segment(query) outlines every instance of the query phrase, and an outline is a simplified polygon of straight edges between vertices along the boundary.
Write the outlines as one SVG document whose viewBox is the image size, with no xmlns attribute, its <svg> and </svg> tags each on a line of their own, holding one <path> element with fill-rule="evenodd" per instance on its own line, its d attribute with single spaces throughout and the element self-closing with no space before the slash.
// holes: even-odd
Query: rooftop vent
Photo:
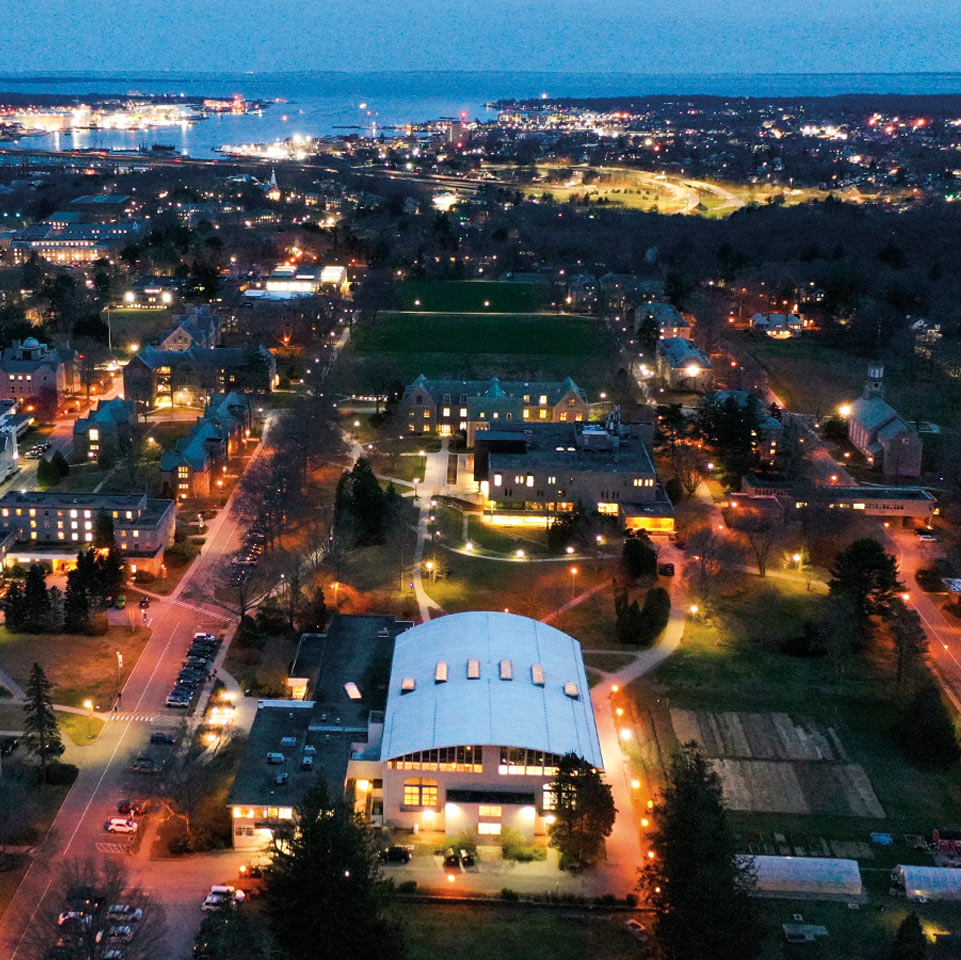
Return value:
<svg viewBox="0 0 961 960">
<path fill-rule="evenodd" d="M 513 680 L 513 670 L 512 661 L 509 659 L 501 659 L 499 662 L 499 671 L 501 680 Z"/>
<path fill-rule="evenodd" d="M 545 674 L 543 664 L 533 664 L 531 667 L 531 679 L 533 684 L 543 687 L 545 684 Z"/>
<path fill-rule="evenodd" d="M 411 677 L 404 677 L 401 686 L 401 695 L 406 694 L 414 691 L 415 687 L 415 680 Z"/>
<path fill-rule="evenodd" d="M 467 679 L 480 679 L 480 662 L 478 658 L 472 658 L 474 657 L 468 659 L 467 664 Z"/>
<path fill-rule="evenodd" d="M 579 690 L 577 684 L 573 682 L 567 682 L 564 686 L 564 691 L 565 695 L 573 699 L 579 699 Z"/>
<path fill-rule="evenodd" d="M 435 684 L 439 684 L 447 682 L 448 678 L 448 665 L 446 661 L 437 661 L 435 668 L 435 672 L 434 676 Z"/>
<path fill-rule="evenodd" d="M 344 688 L 350 700 L 361 700 L 361 694 L 359 689 L 355 683 L 351 681 L 344 684 Z"/>
</svg>

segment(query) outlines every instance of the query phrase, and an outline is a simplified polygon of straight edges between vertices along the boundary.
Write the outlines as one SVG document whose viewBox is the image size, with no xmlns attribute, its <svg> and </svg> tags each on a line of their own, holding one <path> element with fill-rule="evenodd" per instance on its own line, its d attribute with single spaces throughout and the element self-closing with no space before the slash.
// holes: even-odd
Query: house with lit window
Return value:
<svg viewBox="0 0 961 960">
<path fill-rule="evenodd" d="M 692 328 L 690 322 L 670 303 L 658 301 L 639 305 L 634 312 L 634 330 L 636 334 L 644 322 L 651 319 L 658 325 L 660 340 L 678 337 L 689 340 L 692 335 Z"/>
<path fill-rule="evenodd" d="M 711 390 L 713 385 L 713 366 L 709 358 L 690 340 L 680 336 L 675 336 L 659 340 L 656 349 L 656 369 L 658 378 L 672 391 L 703 393 Z"/>
<path fill-rule="evenodd" d="M 0 353 L 0 394 L 17 400 L 30 399 L 36 400 L 42 393 L 57 397 L 58 402 L 65 394 L 77 393 L 79 386 L 75 350 L 52 348 L 32 337 L 15 341 Z"/>
<path fill-rule="evenodd" d="M 136 415 L 134 402 L 117 397 L 110 400 L 100 400 L 87 416 L 75 420 L 73 432 L 73 460 L 78 463 L 105 460 L 111 463 L 129 449 L 136 426 Z"/>
<path fill-rule="evenodd" d="M 496 525 L 545 527 L 581 508 L 589 513 L 593 511 L 621 519 L 625 530 L 645 530 L 650 534 L 671 534 L 674 529 L 674 509 L 658 478 L 645 439 L 648 435 L 644 425 L 624 425 L 614 413 L 603 422 L 506 425 L 495 430 L 478 432 L 475 436 L 474 479 L 482 497 L 484 522 Z"/>
<path fill-rule="evenodd" d="M 148 498 L 145 494 L 105 494 L 45 491 L 12 491 L 0 497 L 0 529 L 13 535 L 14 541 L 7 554 L 6 562 L 26 564 L 40 561 L 54 570 L 69 568 L 75 561 L 78 549 L 94 542 L 94 523 L 99 513 L 106 512 L 113 520 L 116 541 L 132 574 L 140 570 L 160 575 L 164 551 L 174 543 L 175 509 L 174 501 Z"/>
<path fill-rule="evenodd" d="M 495 429 L 505 423 L 581 422 L 589 418 L 589 406 L 586 392 L 575 384 L 571 377 L 561 381 L 502 381 L 497 377 L 484 381 L 452 380 L 429 380 L 422 374 L 404 390 L 399 406 L 399 420 L 410 433 L 435 433 L 440 436 L 465 435 L 468 446 L 473 446 L 475 433 L 479 430 Z"/>
<path fill-rule="evenodd" d="M 234 391 L 226 395 L 215 396 L 185 438 L 178 441 L 175 450 L 162 455 L 160 463 L 162 494 L 180 501 L 190 498 L 202 498 L 217 494 L 228 459 L 239 451 L 249 433 L 251 418 L 251 407 L 246 398 Z"/>
</svg>

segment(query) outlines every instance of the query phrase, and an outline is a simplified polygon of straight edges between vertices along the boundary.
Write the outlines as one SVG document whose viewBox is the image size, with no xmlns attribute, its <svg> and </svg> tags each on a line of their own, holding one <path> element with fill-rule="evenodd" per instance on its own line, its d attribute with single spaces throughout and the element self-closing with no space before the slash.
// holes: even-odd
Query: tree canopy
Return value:
<svg viewBox="0 0 961 960">
<path fill-rule="evenodd" d="M 549 828 L 550 844 L 559 850 L 561 869 L 577 869 L 593 865 L 603 854 L 604 840 L 612 833 L 616 812 L 610 786 L 604 783 L 600 772 L 574 753 L 567 753 L 561 760 L 551 786 L 553 805 L 551 812 L 555 819 Z"/>
</svg>

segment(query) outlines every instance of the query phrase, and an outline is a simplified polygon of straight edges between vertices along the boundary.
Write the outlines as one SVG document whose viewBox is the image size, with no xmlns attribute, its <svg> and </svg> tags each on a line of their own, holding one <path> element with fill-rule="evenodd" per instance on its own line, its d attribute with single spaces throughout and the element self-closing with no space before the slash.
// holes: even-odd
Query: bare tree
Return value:
<svg viewBox="0 0 961 960">
<path fill-rule="evenodd" d="M 704 476 L 703 467 L 703 451 L 695 445 L 690 443 L 684 443 L 674 446 L 673 462 L 675 475 L 687 496 L 692 496 L 696 491 Z"/>
<path fill-rule="evenodd" d="M 44 960 L 52 956 L 68 956 L 73 960 L 103 960 L 111 950 L 120 950 L 124 960 L 149 960 L 166 955 L 165 939 L 167 927 L 162 907 L 150 898 L 143 889 L 131 883 L 125 867 L 119 859 L 87 857 L 67 860 L 61 866 L 52 888 L 53 895 L 44 900 L 49 906 L 32 917 L 27 932 L 27 954 L 35 960 Z M 68 947 L 68 952 L 56 952 L 61 945 Z"/>
<path fill-rule="evenodd" d="M 726 517 L 729 526 L 744 536 L 754 555 L 760 577 L 765 577 L 768 561 L 772 550 L 779 541 L 782 529 L 782 524 L 755 509 L 739 509 L 729 511 Z"/>
<path fill-rule="evenodd" d="M 706 526 L 693 530 L 687 540 L 687 550 L 690 558 L 685 565 L 684 576 L 694 593 L 702 600 L 706 600 L 715 595 L 719 587 L 733 572 L 743 559 L 743 550 L 735 541 L 710 526 Z"/>
</svg>

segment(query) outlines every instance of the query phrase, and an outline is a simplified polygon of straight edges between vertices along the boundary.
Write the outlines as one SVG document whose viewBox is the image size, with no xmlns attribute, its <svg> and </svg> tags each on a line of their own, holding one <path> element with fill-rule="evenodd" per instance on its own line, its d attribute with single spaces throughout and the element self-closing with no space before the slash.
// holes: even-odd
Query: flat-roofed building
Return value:
<svg viewBox="0 0 961 960">
<path fill-rule="evenodd" d="M 484 499 L 484 521 L 497 525 L 546 527 L 561 517 L 569 516 L 577 507 L 622 519 L 625 529 L 643 529 L 650 533 L 671 533 L 674 529 L 674 510 L 659 481 L 644 438 L 647 433 L 623 428 L 615 415 L 603 422 L 560 424 L 505 425 L 496 431 L 479 431 L 475 437 L 474 478 Z"/>
<path fill-rule="evenodd" d="M 172 500 L 151 499 L 144 494 L 97 494 L 93 493 L 24 491 L 7 493 L 0 498 L 0 527 L 14 533 L 15 543 L 7 557 L 22 561 L 45 560 L 54 568 L 72 564 L 79 548 L 93 544 L 96 518 L 102 512 L 113 518 L 116 542 L 132 571 L 143 570 L 159 575 L 164 552 L 174 541 L 175 505 Z"/>
</svg>

